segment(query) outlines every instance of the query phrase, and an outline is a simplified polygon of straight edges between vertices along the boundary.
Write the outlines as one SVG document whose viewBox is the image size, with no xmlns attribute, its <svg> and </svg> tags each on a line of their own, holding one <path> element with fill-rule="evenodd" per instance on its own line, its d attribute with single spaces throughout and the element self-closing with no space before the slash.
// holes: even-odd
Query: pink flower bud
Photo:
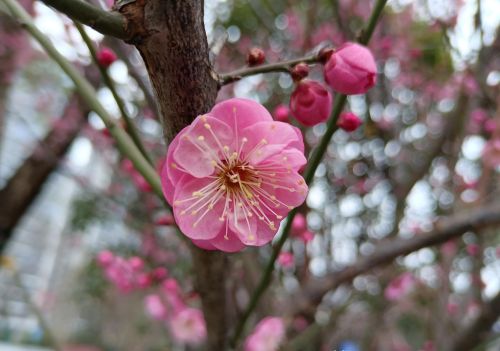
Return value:
<svg viewBox="0 0 500 351">
<path fill-rule="evenodd" d="M 351 112 L 344 112 L 340 114 L 339 119 L 337 122 L 337 126 L 347 132 L 352 132 L 356 130 L 362 123 L 362 121 L 358 116 Z"/>
<path fill-rule="evenodd" d="M 314 233 L 308 230 L 306 230 L 301 234 L 299 238 L 306 244 L 311 241 L 312 241 L 314 237 Z"/>
<path fill-rule="evenodd" d="M 294 218 L 292 222 L 291 231 L 291 235 L 294 236 L 300 236 L 303 232 L 307 230 L 307 221 L 305 217 L 302 213 L 298 213 Z"/>
<path fill-rule="evenodd" d="M 315 81 L 307 80 L 302 80 L 297 86 L 291 96 L 290 104 L 290 108 L 293 115 L 298 121 L 307 126 L 313 126 L 327 120 L 331 113 L 332 107 L 332 96 L 328 90 L 321 84 Z"/>
<path fill-rule="evenodd" d="M 106 47 L 103 47 L 97 54 L 97 58 L 98 62 L 102 67 L 107 68 L 118 59 L 115 53 L 110 49 Z"/>
<path fill-rule="evenodd" d="M 175 224 L 175 222 L 174 218 L 171 214 L 167 214 L 160 217 L 155 220 L 155 225 L 162 226 L 167 226 Z"/>
<path fill-rule="evenodd" d="M 294 263 L 294 257 L 292 253 L 288 252 L 281 252 L 278 257 L 277 261 L 279 265 L 285 268 L 289 268 L 293 267 Z"/>
<path fill-rule="evenodd" d="M 249 66 L 255 66 L 264 63 L 265 59 L 265 54 L 264 52 L 261 48 L 255 47 L 251 49 L 247 55 L 247 62 Z"/>
<path fill-rule="evenodd" d="M 289 113 L 290 113 L 289 109 L 286 105 L 282 104 L 280 104 L 274 109 L 273 114 L 274 119 L 278 121 L 284 122 L 288 121 Z"/>
<path fill-rule="evenodd" d="M 374 58 L 370 50 L 364 46 L 354 43 L 346 43 L 339 48 L 329 59 L 324 68 L 325 81 L 329 84 L 332 89 L 340 93 L 349 95 L 358 94 L 362 94 L 375 85 L 377 70 Z"/>
<path fill-rule="evenodd" d="M 303 63 L 298 63 L 300 64 L 295 65 L 292 70 L 291 73 L 293 80 L 297 82 L 307 77 L 309 73 L 309 67 L 307 64 Z"/>
</svg>

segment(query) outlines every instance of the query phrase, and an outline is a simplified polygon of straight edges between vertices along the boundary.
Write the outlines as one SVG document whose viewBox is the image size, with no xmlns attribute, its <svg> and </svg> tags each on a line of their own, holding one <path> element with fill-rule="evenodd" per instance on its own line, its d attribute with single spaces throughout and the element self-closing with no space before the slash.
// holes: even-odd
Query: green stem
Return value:
<svg viewBox="0 0 500 351">
<path fill-rule="evenodd" d="M 256 307 L 258 302 L 270 284 L 276 260 L 280 253 L 283 246 L 288 238 L 294 217 L 297 212 L 296 208 L 289 213 L 285 226 L 279 239 L 273 249 L 272 255 L 267 263 L 260 281 L 252 295 L 249 303 L 236 326 L 234 335 L 231 341 L 231 345 L 235 347 L 244 330 L 246 323 Z M 335 100 L 332 114 L 327 124 L 327 129 L 321 140 L 319 145 L 314 149 L 308 161 L 307 167 L 304 173 L 305 182 L 309 185 L 312 183 L 316 170 L 320 163 L 334 133 L 337 129 L 336 123 L 341 112 L 347 100 L 347 96 L 339 94 Z M 387 0 L 378 0 L 370 17 L 369 22 L 359 38 L 359 42 L 363 44 L 367 44 L 379 19 Z"/>
<path fill-rule="evenodd" d="M 153 191 L 159 196 L 163 198 L 161 183 L 160 179 L 156 171 L 143 156 L 131 138 L 122 128 L 118 126 L 114 120 L 96 98 L 96 94 L 94 89 L 90 84 L 55 48 L 47 37 L 35 26 L 31 17 L 15 0 L 2 0 L 14 17 L 21 21 L 26 30 L 32 35 L 45 50 L 50 57 L 54 60 L 69 77 L 73 82 L 77 91 L 82 98 L 95 113 L 99 115 L 115 140 L 119 149 L 123 155 L 130 159 L 135 167 L 152 187 Z"/>
<path fill-rule="evenodd" d="M 138 148 L 150 164 L 154 166 L 153 162 L 147 152 L 142 142 L 139 134 L 131 118 L 127 113 L 125 103 L 118 94 L 114 83 L 108 73 L 107 69 L 102 66 L 98 61 L 97 52 L 90 38 L 81 24 L 75 21 L 74 23 L 88 49 L 93 61 L 97 66 L 105 84 L 110 90 L 116 102 L 126 126 L 127 131 Z"/>
</svg>

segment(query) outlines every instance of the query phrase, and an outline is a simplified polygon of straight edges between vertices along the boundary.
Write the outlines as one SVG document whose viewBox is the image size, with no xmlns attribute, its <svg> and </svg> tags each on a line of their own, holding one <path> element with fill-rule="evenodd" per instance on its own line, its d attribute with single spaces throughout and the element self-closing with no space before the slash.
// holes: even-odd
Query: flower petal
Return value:
<svg viewBox="0 0 500 351">
<path fill-rule="evenodd" d="M 182 135 L 179 139 L 178 144 L 174 150 L 173 155 L 175 162 L 181 166 L 184 171 L 198 178 L 202 178 L 213 174 L 215 170 L 215 163 L 224 158 L 225 151 L 223 146 L 231 145 L 233 138 L 233 133 L 230 127 L 225 123 L 217 119 L 207 115 L 203 115 L 196 118 L 188 129 Z"/>
<path fill-rule="evenodd" d="M 185 175 L 177 184 L 174 196 L 173 207 L 174 216 L 177 224 L 184 234 L 192 239 L 203 240 L 211 239 L 217 236 L 223 226 L 223 222 L 218 219 L 222 214 L 224 204 L 222 192 L 213 178 L 205 178 L 201 179 L 195 178 L 189 175 Z"/>
<path fill-rule="evenodd" d="M 234 130 L 241 130 L 256 123 L 266 121 L 273 121 L 272 117 L 268 111 L 260 104 L 252 100 L 239 98 L 232 98 L 234 99 L 229 99 L 217 104 L 211 111 L 209 114 L 214 117 L 226 123 Z"/>
</svg>

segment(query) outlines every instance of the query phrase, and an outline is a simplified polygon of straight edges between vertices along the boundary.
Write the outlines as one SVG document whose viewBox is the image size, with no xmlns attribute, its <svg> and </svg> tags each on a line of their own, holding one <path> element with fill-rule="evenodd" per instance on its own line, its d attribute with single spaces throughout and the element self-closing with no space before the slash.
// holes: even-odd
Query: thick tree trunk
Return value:
<svg viewBox="0 0 500 351">
<path fill-rule="evenodd" d="M 68 103 L 63 113 L 63 117 L 57 122 L 49 133 L 36 147 L 34 151 L 17 170 L 4 187 L 0 191 L 0 254 L 11 237 L 13 230 L 17 224 L 39 193 L 48 177 L 57 167 L 61 158 L 64 155 L 82 127 L 86 122 L 86 118 L 87 112 L 83 111 L 78 99 L 72 98 Z"/>
<path fill-rule="evenodd" d="M 139 50 L 144 60 L 157 97 L 166 143 L 168 144 L 180 130 L 192 122 L 195 117 L 209 111 L 215 102 L 219 84 L 209 62 L 209 52 L 203 20 L 203 0 L 128 0 L 117 2 L 116 7 L 127 19 L 127 33 L 132 42 Z M 208 330 L 207 350 L 222 351 L 227 348 L 226 335 L 227 331 L 225 297 L 225 255 L 218 252 L 203 251 L 193 246 L 192 253 L 197 289 L 200 295 Z"/>
</svg>

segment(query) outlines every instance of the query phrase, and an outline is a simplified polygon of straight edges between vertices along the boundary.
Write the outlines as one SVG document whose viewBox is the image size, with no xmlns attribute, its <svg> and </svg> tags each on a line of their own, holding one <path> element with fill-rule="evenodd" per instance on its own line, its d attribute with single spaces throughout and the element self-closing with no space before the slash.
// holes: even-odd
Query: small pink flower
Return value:
<svg viewBox="0 0 500 351">
<path fill-rule="evenodd" d="M 202 312 L 197 309 L 187 307 L 170 317 L 169 322 L 169 326 L 172 334 L 175 340 L 180 343 L 192 345 L 197 345 L 203 342 L 206 338 L 206 327 Z"/>
<path fill-rule="evenodd" d="M 293 116 L 301 123 L 306 126 L 312 126 L 326 121 L 330 115 L 332 110 L 332 95 L 323 85 L 318 82 L 306 79 L 298 83 L 294 91 L 291 96 L 290 103 L 290 109 Z"/>
<path fill-rule="evenodd" d="M 107 68 L 118 59 L 115 53 L 110 49 L 106 47 L 103 47 L 97 54 L 97 58 L 98 62 L 102 67 Z"/>
<path fill-rule="evenodd" d="M 338 121 L 337 122 L 337 126 L 347 132 L 352 132 L 356 130 L 362 123 L 362 121 L 358 116 L 351 112 L 342 112 L 339 117 Z"/>
<path fill-rule="evenodd" d="M 114 258 L 114 257 L 113 253 L 107 250 L 106 250 L 99 252 L 99 253 L 97 257 L 97 262 L 98 262 L 100 266 L 105 267 L 109 266 L 112 262 Z"/>
<path fill-rule="evenodd" d="M 182 232 L 200 247 L 209 250 L 217 249 L 228 252 L 236 252 L 248 246 L 262 246 L 271 241 L 278 229 L 279 223 L 290 210 L 303 203 L 307 194 L 307 186 L 298 171 L 306 163 L 302 134 L 298 129 L 286 123 L 274 121 L 268 111 L 261 105 L 253 101 L 244 99 L 231 99 L 217 104 L 208 114 L 197 117 L 190 126 L 183 129 L 170 144 L 166 161 L 161 173 L 163 191 L 168 202 L 173 205 L 174 217 Z"/>
<path fill-rule="evenodd" d="M 299 239 L 301 239 L 305 244 L 313 240 L 314 237 L 314 233 L 308 230 L 306 230 L 300 235 Z"/>
<path fill-rule="evenodd" d="M 288 107 L 286 105 L 282 104 L 280 104 L 274 109 L 273 114 L 274 119 L 278 121 L 284 122 L 288 121 L 289 115 L 290 112 Z"/>
<path fill-rule="evenodd" d="M 145 309 L 148 315 L 152 318 L 156 320 L 163 320 L 166 318 L 167 314 L 167 310 L 160 297 L 160 296 L 153 294 L 146 296 L 144 301 Z"/>
<path fill-rule="evenodd" d="M 398 300 L 411 291 L 415 285 L 416 281 L 414 276 L 409 272 L 407 272 L 402 274 L 396 278 L 392 280 L 386 288 L 384 294 L 387 300 L 394 301 Z"/>
<path fill-rule="evenodd" d="M 294 236 L 300 236 L 303 232 L 307 230 L 307 221 L 305 216 L 301 213 L 297 213 L 293 219 L 291 229 L 291 235 Z"/>
<path fill-rule="evenodd" d="M 277 260 L 278 264 L 285 268 L 290 268 L 294 266 L 294 257 L 292 253 L 288 252 L 281 252 L 279 255 Z"/>
<path fill-rule="evenodd" d="M 329 84 L 332 89 L 340 93 L 349 95 L 358 94 L 362 94 L 375 85 L 376 81 L 377 68 L 374 57 L 369 49 L 359 44 L 349 42 L 343 45 L 331 55 L 324 68 L 325 81 Z"/>
<path fill-rule="evenodd" d="M 285 327 L 282 319 L 278 317 L 266 317 L 259 322 L 250 336 L 246 339 L 244 347 L 245 351 L 277 351 L 285 336 Z"/>
<path fill-rule="evenodd" d="M 129 259 L 129 263 L 131 268 L 135 271 L 141 271 L 144 267 L 144 262 L 140 257 L 134 256 L 130 258 Z"/>
</svg>

